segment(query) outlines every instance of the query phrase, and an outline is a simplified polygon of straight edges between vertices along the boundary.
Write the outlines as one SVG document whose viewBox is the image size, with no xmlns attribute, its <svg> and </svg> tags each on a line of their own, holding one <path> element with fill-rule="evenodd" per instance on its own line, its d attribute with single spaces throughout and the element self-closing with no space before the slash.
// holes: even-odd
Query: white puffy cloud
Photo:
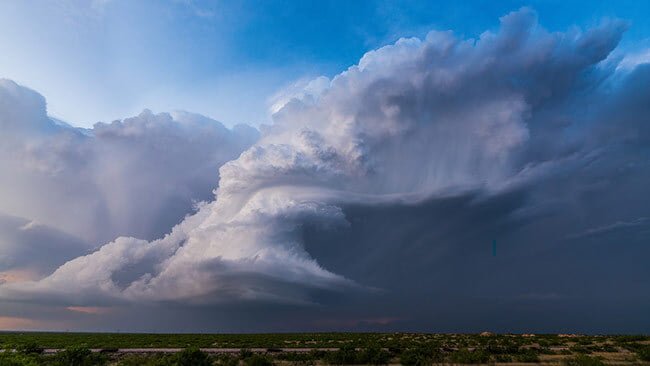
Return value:
<svg viewBox="0 0 650 366">
<path fill-rule="evenodd" d="M 201 303 L 260 300 L 294 303 L 310 302 L 311 290 L 330 290 L 356 286 L 353 281 L 324 268 L 306 251 L 302 237 L 304 225 L 324 225 L 333 228 L 349 226 L 342 206 L 356 204 L 390 204 L 438 199 L 469 191 L 487 197 L 525 184 L 565 161 L 570 161 L 586 140 L 575 105 L 583 104 L 585 94 L 593 98 L 608 68 L 601 63 L 616 46 L 626 26 L 614 20 L 583 32 L 549 33 L 538 25 L 534 12 L 524 9 L 502 17 L 499 32 L 485 32 L 478 40 L 461 40 L 449 32 L 430 32 L 425 39 L 407 38 L 364 55 L 358 64 L 329 80 L 321 78 L 278 95 L 274 102 L 274 125 L 264 127 L 262 137 L 250 148 L 220 168 L 216 198 L 174 227 L 169 235 L 151 242 L 122 236 L 93 253 L 71 260 L 40 281 L 3 285 L 2 296 L 25 299 L 55 296 L 74 305 L 95 305 L 104 301 L 195 301 Z M 114 125 L 96 125 L 93 137 L 113 148 L 157 125 L 177 126 L 171 116 L 146 114 Z M 106 190 L 124 190 L 110 195 L 130 201 L 144 190 L 128 191 L 134 187 L 147 187 L 151 181 L 139 182 L 139 176 L 153 158 L 147 157 L 138 163 L 103 166 L 102 172 L 120 171 L 119 176 L 133 173 L 127 184 L 116 187 L 106 178 Z M 175 146 L 174 140 L 154 129 L 140 148 L 156 156 Z M 194 151 L 171 166 L 181 178 L 205 168 L 197 165 L 188 170 L 183 161 L 198 154 Z M 131 155 L 127 152 L 111 156 L 121 162 Z M 188 135 L 202 125 L 193 120 Z M 137 217 L 164 210 L 157 206 Z M 157 189 L 167 192 L 159 178 Z"/>
<path fill-rule="evenodd" d="M 146 110 L 138 116 L 110 123 L 98 123 L 91 129 L 78 129 L 47 116 L 45 98 L 36 92 L 3 78 L 0 82 L 0 221 L 3 228 L 0 237 L 0 271 L 30 271 L 40 275 L 48 273 L 66 261 L 121 235 L 132 235 L 147 239 L 159 238 L 186 215 L 194 212 L 196 203 L 210 198 L 218 177 L 218 168 L 225 162 L 235 158 L 258 138 L 258 130 L 243 125 L 228 129 L 218 122 L 202 116 L 184 112 L 154 114 Z"/>
<path fill-rule="evenodd" d="M 34 220 L 79 237 L 93 245 L 111 240 L 120 235 L 133 235 L 147 239 L 159 237 L 184 216 L 192 211 L 193 202 L 209 199 L 218 177 L 218 168 L 225 162 L 235 158 L 256 140 L 258 131 L 243 125 L 230 130 L 218 122 L 205 117 L 183 112 L 155 114 L 145 110 L 138 116 L 110 123 L 98 123 L 90 130 L 76 129 L 47 116 L 45 99 L 35 92 L 8 80 L 0 80 L 0 170 L 0 210 L 8 214 Z"/>
</svg>

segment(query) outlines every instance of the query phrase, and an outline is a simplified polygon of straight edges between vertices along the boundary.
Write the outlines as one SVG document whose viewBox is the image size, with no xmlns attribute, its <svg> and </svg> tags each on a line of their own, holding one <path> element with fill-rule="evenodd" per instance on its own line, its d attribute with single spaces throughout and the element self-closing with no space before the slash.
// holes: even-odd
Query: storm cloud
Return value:
<svg viewBox="0 0 650 366">
<path fill-rule="evenodd" d="M 35 240 L 33 245 L 49 245 L 49 249 L 31 255 L 37 262 L 57 257 L 56 253 L 67 252 L 66 242 L 72 247 L 84 246 L 87 251 L 123 234 L 149 239 L 159 238 L 186 215 L 194 212 L 196 204 L 211 197 L 219 168 L 223 163 L 236 157 L 259 137 L 256 129 L 242 125 L 230 130 L 218 122 L 205 117 L 184 112 L 155 114 L 146 110 L 137 116 L 108 124 L 99 122 L 91 129 L 79 129 L 47 116 L 45 97 L 10 80 L 0 80 L 0 179 L 0 220 L 29 230 L 4 229 L 0 255 L 7 263 L 12 260 L 10 250 L 30 251 L 21 242 L 37 228 L 48 228 L 61 232 L 49 240 Z M 62 234 L 72 239 L 59 240 Z M 59 249 L 53 248 L 55 241 Z"/>
<path fill-rule="evenodd" d="M 14 172 L 16 161 L 29 166 L 29 173 L 63 178 L 65 185 L 46 180 L 36 189 L 31 174 L 1 182 L 4 207 L 15 207 L 32 195 L 9 190 L 65 189 L 84 197 L 70 202 L 49 201 L 30 211 L 7 210 L 15 216 L 34 217 L 34 212 L 94 203 L 113 224 L 107 234 L 127 234 L 67 262 L 42 279 L 5 282 L 0 288 L 0 297 L 35 304 L 53 303 L 62 306 L 131 306 L 156 308 L 158 316 L 180 306 L 178 322 L 241 331 L 223 312 L 250 317 L 246 330 L 354 329 L 481 330 L 561 330 L 561 326 L 587 331 L 649 331 L 649 268 L 642 265 L 649 237 L 647 184 L 650 180 L 649 142 L 650 66 L 618 67 L 620 60 L 612 56 L 628 24 L 610 19 L 591 29 L 549 32 L 538 24 L 535 12 L 525 8 L 502 17 L 498 31 L 486 31 L 477 39 L 460 39 L 451 32 L 432 31 L 423 39 L 409 38 L 367 53 L 353 66 L 329 80 L 322 77 L 278 94 L 273 105 L 273 125 L 261 127 L 261 137 L 245 127 L 228 130 L 214 121 L 195 115 L 144 114 L 87 131 L 62 127 L 46 117 L 42 97 L 7 81 L 1 100 L 16 99 L 2 104 L 3 129 L 11 131 L 8 145 L 21 156 L 2 162 Z M 37 220 L 91 240 L 102 216 L 87 216 L 71 225 L 45 214 Z M 216 187 L 214 197 L 159 238 L 160 226 L 186 213 L 191 199 L 205 200 L 205 185 Z M 625 308 L 626 316 L 593 322 Z M 548 313 L 555 313 L 553 325 L 543 321 Z M 496 257 L 491 254 L 492 241 L 499 243 Z M 171 210 L 179 193 L 181 209 Z M 48 194 L 53 201 L 65 196 Z"/>
</svg>

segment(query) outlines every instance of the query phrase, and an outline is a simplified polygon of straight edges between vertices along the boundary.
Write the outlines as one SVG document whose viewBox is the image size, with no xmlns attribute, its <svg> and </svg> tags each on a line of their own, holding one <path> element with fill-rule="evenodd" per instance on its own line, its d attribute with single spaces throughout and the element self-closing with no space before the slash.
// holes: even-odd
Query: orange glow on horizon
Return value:
<svg viewBox="0 0 650 366">
<path fill-rule="evenodd" d="M 21 330 L 36 329 L 43 324 L 38 321 L 32 319 L 19 317 L 4 316 L 0 316 L 0 329 L 5 330 Z"/>
</svg>

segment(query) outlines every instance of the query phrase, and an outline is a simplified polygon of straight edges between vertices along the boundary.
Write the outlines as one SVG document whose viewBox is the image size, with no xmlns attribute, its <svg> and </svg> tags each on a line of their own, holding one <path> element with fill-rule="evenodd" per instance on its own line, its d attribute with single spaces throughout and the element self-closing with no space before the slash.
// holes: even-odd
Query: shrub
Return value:
<svg viewBox="0 0 650 366">
<path fill-rule="evenodd" d="M 405 350 L 400 356 L 400 364 L 407 366 L 420 366 L 427 365 L 431 364 L 431 362 L 427 355 L 421 353 L 414 350 Z"/>
<path fill-rule="evenodd" d="M 357 354 L 357 363 L 361 364 L 384 365 L 389 363 L 391 357 L 388 351 L 384 350 L 377 346 L 373 346 L 363 350 Z"/>
<path fill-rule="evenodd" d="M 174 365 L 173 356 L 167 355 L 156 354 L 154 355 L 128 355 L 124 357 L 117 362 L 117 365 L 122 366 L 170 366 Z"/>
<path fill-rule="evenodd" d="M 241 349 L 239 354 L 239 358 L 242 359 L 242 360 L 250 357 L 253 356 L 253 352 L 251 350 L 247 349 Z"/>
<path fill-rule="evenodd" d="M 325 355 L 325 361 L 330 364 L 334 364 L 338 365 L 345 364 L 355 364 L 357 360 L 357 351 L 353 346 L 349 345 L 345 345 L 338 350 L 337 351 L 329 352 Z"/>
<path fill-rule="evenodd" d="M 309 352 L 292 352 L 280 353 L 275 356 L 276 359 L 287 361 L 294 363 L 307 364 L 314 364 L 316 360 L 320 360 L 325 358 L 328 353 L 329 352 L 316 350 L 312 350 Z"/>
<path fill-rule="evenodd" d="M 552 355 L 556 354 L 556 352 L 552 350 L 548 347 L 533 347 L 528 349 L 535 351 L 537 354 Z"/>
<path fill-rule="evenodd" d="M 516 344 L 508 343 L 504 343 L 502 344 L 497 342 L 491 341 L 484 347 L 484 351 L 485 351 L 493 355 L 506 354 L 510 354 L 517 353 L 519 348 Z"/>
<path fill-rule="evenodd" d="M 583 354 L 590 354 L 591 352 L 591 350 L 586 347 L 582 346 L 573 346 L 569 347 L 569 349 L 571 352 Z"/>
<path fill-rule="evenodd" d="M 435 362 L 442 362 L 444 358 L 443 354 L 439 350 L 435 348 L 420 347 L 415 349 L 408 349 L 403 352 L 400 356 L 400 360 L 401 364 L 406 365 L 411 365 L 415 366 L 428 365 Z"/>
<path fill-rule="evenodd" d="M 510 355 L 504 354 L 498 354 L 494 356 L 495 362 L 504 363 L 512 362 L 512 358 Z"/>
<path fill-rule="evenodd" d="M 449 355 L 451 362 L 455 363 L 468 364 L 472 364 L 487 363 L 489 360 L 489 354 L 482 350 L 478 350 L 470 351 L 466 349 L 461 349 Z"/>
<path fill-rule="evenodd" d="M 618 352 L 618 349 L 610 344 L 605 344 L 601 345 L 594 345 L 589 347 L 589 350 L 593 352 L 606 352 L 613 353 Z"/>
<path fill-rule="evenodd" d="M 26 344 L 21 344 L 16 347 L 16 352 L 20 353 L 21 354 L 42 354 L 45 350 L 37 344 L 35 343 L 28 343 Z"/>
<path fill-rule="evenodd" d="M 80 366 L 101 365 L 106 363 L 106 359 L 102 355 L 94 354 L 87 348 L 83 346 L 71 346 L 60 352 L 55 355 L 54 360 L 56 365 L 67 366 Z"/>
<path fill-rule="evenodd" d="M 388 352 L 392 355 L 398 355 L 402 353 L 403 351 L 403 349 L 399 347 L 388 347 Z"/>
<path fill-rule="evenodd" d="M 176 354 L 175 365 L 182 366 L 208 366 L 213 365 L 209 358 L 208 354 L 204 352 L 197 348 L 192 348 L 187 348 L 180 352 Z"/>
<path fill-rule="evenodd" d="M 592 357 L 585 355 L 578 355 L 574 357 L 566 359 L 563 362 L 565 366 L 602 366 L 606 365 L 597 357 Z"/>
<path fill-rule="evenodd" d="M 38 358 L 39 356 L 33 354 L 29 355 L 10 352 L 2 352 L 0 355 L 0 366 L 39 366 Z"/>
<path fill-rule="evenodd" d="M 538 355 L 535 351 L 530 349 L 528 349 L 524 350 L 515 356 L 516 361 L 520 362 L 529 363 L 535 363 L 540 361 Z"/>
<path fill-rule="evenodd" d="M 636 352 L 639 358 L 644 361 L 650 361 L 650 346 L 644 346 L 646 347 L 639 348 Z"/>
<path fill-rule="evenodd" d="M 244 364 L 247 366 L 269 366 L 273 365 L 273 362 L 271 358 L 267 356 L 256 354 L 255 354 L 250 357 L 244 360 Z"/>
<path fill-rule="evenodd" d="M 642 335 L 624 335 L 622 336 L 617 336 L 615 339 L 620 342 L 635 342 L 644 341 L 650 338 L 650 337 Z"/>
<path fill-rule="evenodd" d="M 239 359 L 237 356 L 226 354 L 221 354 L 216 357 L 218 366 L 219 365 L 228 366 L 238 366 L 239 364 Z"/>
</svg>

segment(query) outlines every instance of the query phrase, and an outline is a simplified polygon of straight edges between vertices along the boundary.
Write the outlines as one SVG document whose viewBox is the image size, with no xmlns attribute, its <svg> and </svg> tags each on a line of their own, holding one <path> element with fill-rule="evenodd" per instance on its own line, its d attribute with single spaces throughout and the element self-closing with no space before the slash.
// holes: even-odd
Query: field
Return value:
<svg viewBox="0 0 650 366">
<path fill-rule="evenodd" d="M 121 334 L 99 333 L 25 333 L 7 332 L 0 334 L 0 345 L 4 350 L 0 356 L 0 365 L 230 365 L 385 364 L 423 365 L 440 364 L 496 364 L 511 365 L 536 364 L 574 366 L 626 365 L 650 365 L 650 336 L 531 335 L 454 334 L 365 333 L 239 334 Z"/>
</svg>

